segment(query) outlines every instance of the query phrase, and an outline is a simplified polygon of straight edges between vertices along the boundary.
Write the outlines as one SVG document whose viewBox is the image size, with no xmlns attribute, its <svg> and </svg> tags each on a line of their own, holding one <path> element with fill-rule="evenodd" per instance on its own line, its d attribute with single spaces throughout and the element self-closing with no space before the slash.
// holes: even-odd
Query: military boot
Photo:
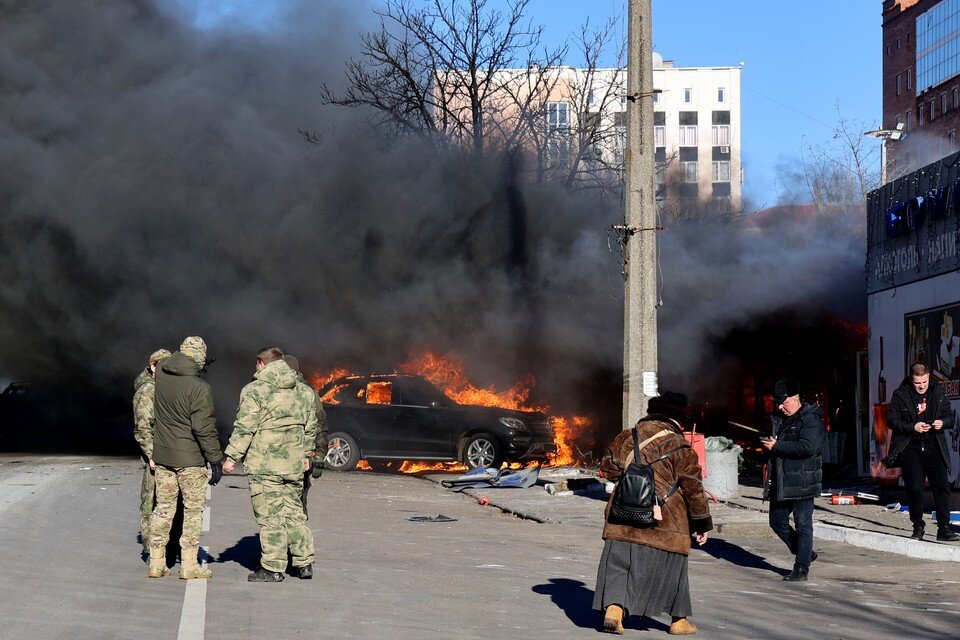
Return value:
<svg viewBox="0 0 960 640">
<path fill-rule="evenodd" d="M 166 554 L 164 549 L 154 549 L 150 548 L 150 559 L 148 571 L 148 578 L 159 578 L 168 576 L 170 572 L 166 564 Z"/>
<path fill-rule="evenodd" d="M 795 564 L 793 569 L 790 573 L 783 577 L 783 580 L 788 581 L 807 581 L 809 569 L 806 565 Z"/>
<path fill-rule="evenodd" d="M 258 568 L 257 570 L 249 574 L 247 580 L 249 582 L 280 582 L 284 580 L 284 573 L 268 571 L 262 568 Z"/>
<path fill-rule="evenodd" d="M 913 526 L 913 530 L 910 537 L 913 539 L 922 540 L 924 535 L 925 523 L 916 524 L 916 522 Z"/>
<path fill-rule="evenodd" d="M 960 540 L 960 536 L 959 536 L 951 530 L 949 526 L 940 526 L 938 530 L 936 538 L 939 541 L 955 541 Z"/>
<path fill-rule="evenodd" d="M 195 547 L 191 548 L 183 548 L 181 554 L 181 568 L 179 574 L 179 578 L 184 580 L 197 579 L 208 579 L 212 577 L 212 571 L 202 568 L 197 561 L 198 548 Z"/>
<path fill-rule="evenodd" d="M 302 567 L 295 567 L 294 571 L 299 579 L 313 579 L 313 568 L 311 563 Z"/>
</svg>

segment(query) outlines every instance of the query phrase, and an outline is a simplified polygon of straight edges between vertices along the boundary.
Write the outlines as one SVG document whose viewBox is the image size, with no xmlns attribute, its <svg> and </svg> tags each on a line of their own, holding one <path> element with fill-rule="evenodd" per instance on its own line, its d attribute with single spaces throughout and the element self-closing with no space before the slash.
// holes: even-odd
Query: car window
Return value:
<svg viewBox="0 0 960 640">
<path fill-rule="evenodd" d="M 368 383 L 365 390 L 366 400 L 367 404 L 387 405 L 391 403 L 393 395 L 393 383 L 388 381 L 377 381 Z"/>
<path fill-rule="evenodd" d="M 358 381 L 336 384 L 326 391 L 321 398 L 322 403 L 337 405 L 341 404 L 354 405 L 362 403 L 364 395 L 364 388 Z"/>
<path fill-rule="evenodd" d="M 410 406 L 430 406 L 432 402 L 442 407 L 448 407 L 453 403 L 445 394 L 427 381 L 417 378 L 408 378 L 399 381 L 399 404 Z"/>
</svg>

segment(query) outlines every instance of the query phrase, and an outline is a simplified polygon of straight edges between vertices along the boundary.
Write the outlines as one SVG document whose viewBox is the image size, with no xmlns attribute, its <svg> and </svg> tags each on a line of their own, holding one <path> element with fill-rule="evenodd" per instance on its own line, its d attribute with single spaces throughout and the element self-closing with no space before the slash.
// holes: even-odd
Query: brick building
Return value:
<svg viewBox="0 0 960 640">
<path fill-rule="evenodd" d="M 959 150 L 956 137 L 960 122 L 960 0 L 884 0 L 882 28 L 883 129 L 894 129 L 900 123 L 907 134 L 899 140 L 886 140 L 887 176 L 894 179 Z"/>
</svg>

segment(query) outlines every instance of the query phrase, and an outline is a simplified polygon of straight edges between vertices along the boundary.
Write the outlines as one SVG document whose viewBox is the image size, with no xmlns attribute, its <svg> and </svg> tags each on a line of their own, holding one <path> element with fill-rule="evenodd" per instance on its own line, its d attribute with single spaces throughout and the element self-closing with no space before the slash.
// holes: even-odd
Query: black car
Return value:
<svg viewBox="0 0 960 640">
<path fill-rule="evenodd" d="M 390 374 L 386 375 L 348 376 L 327 383 L 319 392 L 326 412 L 330 435 L 326 463 L 328 468 L 344 471 L 354 469 L 363 458 L 376 470 L 397 469 L 404 460 L 432 461 L 461 461 L 472 469 L 481 466 L 497 468 L 505 461 L 545 461 L 548 455 L 556 451 L 553 432 L 546 415 L 542 413 L 458 404 L 425 379 L 414 375 Z"/>
</svg>

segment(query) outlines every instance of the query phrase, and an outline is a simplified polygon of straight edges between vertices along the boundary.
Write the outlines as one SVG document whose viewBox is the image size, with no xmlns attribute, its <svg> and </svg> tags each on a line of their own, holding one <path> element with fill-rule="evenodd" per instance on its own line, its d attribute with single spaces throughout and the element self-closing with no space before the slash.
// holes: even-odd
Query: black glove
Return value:
<svg viewBox="0 0 960 640">
<path fill-rule="evenodd" d="M 319 457 L 314 457 L 311 461 L 311 477 L 316 479 L 321 477 L 324 469 L 325 463 L 324 459 Z"/>
<path fill-rule="evenodd" d="M 221 462 L 216 463 L 211 463 L 211 475 L 208 484 L 215 487 L 221 479 L 223 475 L 223 466 Z"/>
</svg>

